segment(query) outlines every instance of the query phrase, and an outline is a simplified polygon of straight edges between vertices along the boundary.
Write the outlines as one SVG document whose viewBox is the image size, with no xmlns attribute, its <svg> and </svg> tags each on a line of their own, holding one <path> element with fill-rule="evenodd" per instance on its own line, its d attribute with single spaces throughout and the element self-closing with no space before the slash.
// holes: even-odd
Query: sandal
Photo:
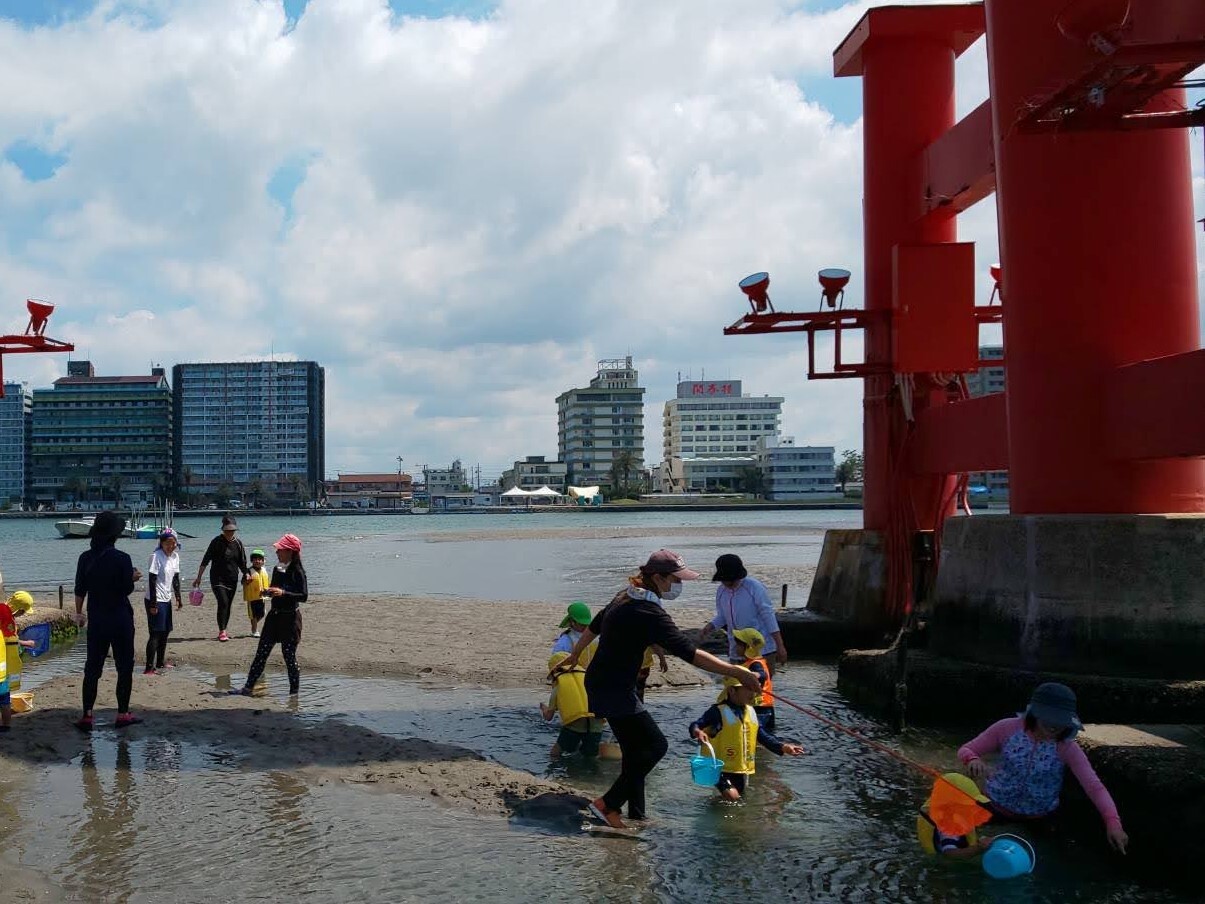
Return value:
<svg viewBox="0 0 1205 904">
<path fill-rule="evenodd" d="M 132 725 L 140 724 L 145 720 L 131 713 L 125 713 L 117 715 L 114 725 L 115 728 L 125 728 Z"/>
<path fill-rule="evenodd" d="M 85 732 L 92 732 L 94 725 L 94 718 L 90 715 L 85 715 L 78 720 L 72 723 L 78 730 Z"/>
</svg>

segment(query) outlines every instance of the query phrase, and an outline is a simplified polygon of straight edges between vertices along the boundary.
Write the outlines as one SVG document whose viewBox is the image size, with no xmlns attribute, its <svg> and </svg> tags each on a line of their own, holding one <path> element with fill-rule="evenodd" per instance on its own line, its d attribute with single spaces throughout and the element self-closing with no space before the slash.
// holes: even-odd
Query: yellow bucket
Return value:
<svg viewBox="0 0 1205 904">
<path fill-rule="evenodd" d="M 33 710 L 33 701 L 34 695 L 30 692 L 15 692 L 11 694 L 11 702 L 13 713 L 27 713 Z"/>
</svg>

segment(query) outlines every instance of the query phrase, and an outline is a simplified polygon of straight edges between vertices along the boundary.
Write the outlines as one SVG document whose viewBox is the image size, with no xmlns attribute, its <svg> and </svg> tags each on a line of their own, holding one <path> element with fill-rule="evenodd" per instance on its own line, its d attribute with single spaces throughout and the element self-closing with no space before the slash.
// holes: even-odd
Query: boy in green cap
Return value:
<svg viewBox="0 0 1205 904">
<path fill-rule="evenodd" d="M 265 614 L 264 595 L 271 583 L 271 575 L 265 568 L 265 555 L 263 549 L 255 548 L 250 555 L 251 566 L 247 577 L 244 582 L 244 598 L 247 605 L 248 616 L 251 623 L 251 637 L 260 637 L 258 626 Z"/>
<path fill-rule="evenodd" d="M 561 633 L 556 640 L 552 649 L 552 653 L 570 653 L 583 632 L 589 625 L 592 619 L 592 614 L 587 604 L 582 601 L 574 601 L 568 607 L 566 617 L 560 622 Z"/>
</svg>

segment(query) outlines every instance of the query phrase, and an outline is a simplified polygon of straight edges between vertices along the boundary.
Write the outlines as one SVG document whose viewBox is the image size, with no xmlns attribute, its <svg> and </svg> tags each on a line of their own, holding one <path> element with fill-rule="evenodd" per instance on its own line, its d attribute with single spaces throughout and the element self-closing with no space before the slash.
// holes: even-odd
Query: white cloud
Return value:
<svg viewBox="0 0 1205 904">
<path fill-rule="evenodd" d="M 0 226 L 0 277 L 12 305 L 26 294 L 45 295 L 61 304 L 50 332 L 77 342 L 103 372 L 142 371 L 151 345 L 163 362 L 229 359 L 276 353 L 317 359 L 328 368 L 328 461 L 332 470 L 464 459 L 493 470 L 525 454 L 556 454 L 556 394 L 590 379 L 596 359 L 632 353 L 649 389 L 645 442 L 651 461 L 659 459 L 659 412 L 679 370 L 731 374 L 752 392 L 786 395 L 784 430 L 807 442 L 860 446 L 861 388 L 856 381 L 808 382 L 802 337 L 724 338 L 720 332 L 746 304 L 734 285 L 745 273 L 769 268 L 780 308 L 811 308 L 817 300 L 814 272 L 824 265 L 861 270 L 861 132 L 804 97 L 797 83 L 829 72 L 832 50 L 870 3 L 815 14 L 788 0 L 507 0 L 485 19 L 396 19 L 382 0 L 314 0 L 291 32 L 279 2 L 247 0 L 122 0 L 72 24 L 31 31 L 0 23 L 0 77 L 22 89 L 0 96 L 0 143 L 30 140 L 70 158 L 52 179 L 32 185 L 0 164 L 0 200 L 10 214 Z M 979 241 L 981 270 L 995 258 L 994 207 L 985 203 L 963 219 L 962 236 Z M 982 47 L 960 64 L 960 112 L 986 96 Z M 307 161 L 288 218 L 266 187 L 279 166 Z M 10 360 L 9 375 L 45 384 L 65 363 L 32 358 Z"/>
</svg>

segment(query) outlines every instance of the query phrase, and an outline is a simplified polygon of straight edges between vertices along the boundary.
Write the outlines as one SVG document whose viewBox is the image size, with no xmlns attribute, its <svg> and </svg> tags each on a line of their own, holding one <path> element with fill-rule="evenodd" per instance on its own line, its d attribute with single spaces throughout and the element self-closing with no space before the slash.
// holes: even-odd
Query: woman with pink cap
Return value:
<svg viewBox="0 0 1205 904">
<path fill-rule="evenodd" d="M 706 671 L 735 679 L 755 693 L 761 689 L 756 674 L 739 665 L 727 663 L 696 647 L 663 608 L 663 601 L 678 598 L 684 581 L 700 578 L 676 552 L 665 549 L 657 550 L 603 610 L 595 616 L 566 659 L 556 666 L 557 671 L 573 667 L 588 645 L 598 636 L 598 647 L 586 671 L 585 684 L 590 709 L 597 717 L 607 719 L 623 754 L 620 774 L 608 792 L 590 803 L 589 810 L 610 828 L 624 829 L 621 809 L 627 804 L 629 819 L 646 819 L 645 785 L 647 776 L 668 751 L 668 743 L 638 694 L 638 680 L 645 649 L 654 645 Z"/>
<path fill-rule="evenodd" d="M 288 674 L 290 694 L 298 694 L 300 675 L 296 654 L 302 631 L 302 620 L 299 605 L 308 599 L 308 582 L 301 558 L 302 542 L 295 534 L 287 533 L 274 544 L 279 562 L 273 570 L 270 586 L 267 591 L 271 599 L 271 607 L 265 618 L 258 647 L 243 688 L 231 692 L 237 694 L 249 695 L 261 676 L 274 645 L 280 644 Z"/>
</svg>

